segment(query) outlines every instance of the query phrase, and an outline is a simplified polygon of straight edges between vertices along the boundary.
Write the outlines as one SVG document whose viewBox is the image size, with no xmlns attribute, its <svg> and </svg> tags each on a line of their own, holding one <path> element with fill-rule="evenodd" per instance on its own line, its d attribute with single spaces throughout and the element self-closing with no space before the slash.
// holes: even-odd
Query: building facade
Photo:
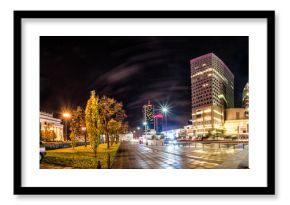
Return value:
<svg viewBox="0 0 290 205">
<path fill-rule="evenodd" d="M 242 102 L 243 106 L 246 110 L 246 114 L 248 117 L 249 113 L 249 83 L 247 83 L 244 88 L 243 91 Z"/>
<path fill-rule="evenodd" d="M 205 136 L 211 131 L 215 130 L 219 133 L 219 130 L 223 130 L 224 118 L 224 111 L 226 108 L 230 108 L 234 107 L 234 76 L 230 70 L 221 59 L 217 57 L 214 53 L 211 53 L 195 58 L 190 61 L 191 69 L 191 83 L 192 105 L 192 114 L 193 136 Z"/>
<path fill-rule="evenodd" d="M 151 105 L 150 99 L 147 104 L 143 106 L 143 114 L 145 125 L 145 131 L 152 129 L 154 129 L 154 107 L 152 103 Z"/>
<path fill-rule="evenodd" d="M 225 110 L 225 122 L 224 124 L 225 136 L 235 136 L 241 139 L 247 139 L 249 134 L 249 121 L 246 108 L 230 108 Z"/>
<path fill-rule="evenodd" d="M 51 141 L 64 141 L 63 132 L 63 124 L 61 123 L 61 119 L 55 118 L 54 118 L 52 113 L 50 113 L 40 112 L 40 130 L 43 136 L 46 132 L 46 135 L 52 135 L 49 137 Z"/>
<path fill-rule="evenodd" d="M 188 125 L 184 126 L 184 129 L 186 133 L 186 138 L 193 138 L 194 137 L 193 134 L 193 126 L 191 125 Z"/>
</svg>

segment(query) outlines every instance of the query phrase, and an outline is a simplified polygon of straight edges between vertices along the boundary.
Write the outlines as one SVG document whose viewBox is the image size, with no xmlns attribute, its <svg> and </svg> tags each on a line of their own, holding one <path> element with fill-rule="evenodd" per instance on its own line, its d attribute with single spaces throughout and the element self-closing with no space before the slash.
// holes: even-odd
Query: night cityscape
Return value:
<svg viewBox="0 0 290 205">
<path fill-rule="evenodd" d="M 205 37 L 191 36 L 105 36 L 72 37 L 64 36 L 41 36 L 40 42 L 40 169 L 79 168 L 102 169 L 106 168 L 119 169 L 183 169 L 202 168 L 231 169 L 248 168 L 249 111 L 248 36 L 209 36 Z"/>
</svg>

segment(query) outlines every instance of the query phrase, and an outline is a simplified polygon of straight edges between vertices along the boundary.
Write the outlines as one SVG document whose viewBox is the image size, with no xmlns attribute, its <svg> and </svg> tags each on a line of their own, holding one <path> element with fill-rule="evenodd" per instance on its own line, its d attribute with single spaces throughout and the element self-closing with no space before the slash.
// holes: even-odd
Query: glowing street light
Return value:
<svg viewBox="0 0 290 205">
<path fill-rule="evenodd" d="M 161 111 L 165 116 L 165 123 L 166 129 L 165 127 L 166 131 L 166 137 L 167 135 L 167 115 L 169 111 L 169 108 L 165 105 L 160 107 L 162 108 L 160 109 Z"/>
<path fill-rule="evenodd" d="M 67 112 L 65 112 L 64 114 L 63 112 L 63 117 L 67 119 L 69 119 L 71 116 L 71 114 Z"/>
<path fill-rule="evenodd" d="M 168 111 L 168 108 L 166 107 L 162 107 L 161 110 L 165 115 Z"/>
<path fill-rule="evenodd" d="M 137 130 L 140 130 L 140 127 L 138 125 Z"/>
<path fill-rule="evenodd" d="M 71 115 L 70 113 L 66 112 L 62 114 L 64 115 L 63 116 L 65 120 L 65 134 L 66 136 L 65 137 L 66 142 L 68 138 L 67 133 L 67 121 L 70 119 Z"/>
</svg>

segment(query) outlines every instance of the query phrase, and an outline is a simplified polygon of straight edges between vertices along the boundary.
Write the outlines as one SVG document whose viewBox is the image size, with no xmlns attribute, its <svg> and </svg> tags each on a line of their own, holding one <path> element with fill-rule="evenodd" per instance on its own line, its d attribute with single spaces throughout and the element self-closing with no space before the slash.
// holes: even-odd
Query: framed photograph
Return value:
<svg viewBox="0 0 290 205">
<path fill-rule="evenodd" d="M 275 194 L 275 46 L 275 11 L 14 11 L 14 194 L 137 194 L 164 195 L 185 194 L 189 195 L 202 194 Z"/>
</svg>

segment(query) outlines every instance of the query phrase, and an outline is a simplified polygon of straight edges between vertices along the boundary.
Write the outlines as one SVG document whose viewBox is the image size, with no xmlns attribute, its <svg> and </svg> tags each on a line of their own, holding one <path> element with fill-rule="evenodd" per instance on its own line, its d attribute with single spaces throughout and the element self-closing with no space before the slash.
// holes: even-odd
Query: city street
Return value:
<svg viewBox="0 0 290 205">
<path fill-rule="evenodd" d="M 204 144 L 199 143 L 188 146 L 178 146 L 174 145 L 160 146 L 147 146 L 142 144 L 123 142 L 120 147 L 112 167 L 114 169 L 196 169 L 194 168 L 203 169 L 227 169 L 248 168 L 248 145 L 244 146 L 244 150 L 242 145 L 236 145 L 235 147 L 232 145 L 218 145 L 218 143 L 212 144 Z"/>
</svg>

